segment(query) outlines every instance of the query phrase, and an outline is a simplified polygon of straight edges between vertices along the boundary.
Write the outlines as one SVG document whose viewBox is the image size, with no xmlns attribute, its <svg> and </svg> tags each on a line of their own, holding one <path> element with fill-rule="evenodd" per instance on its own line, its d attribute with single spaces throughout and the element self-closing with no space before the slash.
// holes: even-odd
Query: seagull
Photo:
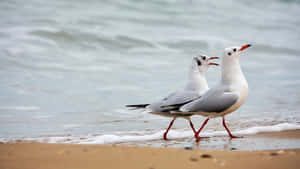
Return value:
<svg viewBox="0 0 300 169">
<path fill-rule="evenodd" d="M 210 60 L 217 59 L 219 57 L 209 57 L 205 55 L 201 55 L 199 56 L 193 57 L 188 79 L 188 82 L 183 90 L 177 91 L 172 93 L 166 97 L 159 101 L 149 104 L 127 105 L 125 106 L 136 109 L 146 109 L 150 113 L 167 117 L 173 117 L 173 119 L 170 123 L 163 136 L 164 140 L 167 140 L 167 134 L 177 117 L 181 117 L 189 120 L 190 126 L 196 135 L 196 131 L 190 117 L 193 114 L 181 114 L 171 113 L 171 111 L 179 110 L 177 108 L 173 108 L 174 105 L 179 105 L 185 104 L 198 98 L 202 95 L 209 89 L 205 75 L 210 65 L 219 65 L 216 63 L 210 62 Z M 173 105 L 172 107 L 165 106 L 167 105 Z"/>
<path fill-rule="evenodd" d="M 198 142 L 199 138 L 199 134 L 204 127 L 207 123 L 210 118 L 222 117 L 223 125 L 231 138 L 239 138 L 239 137 L 232 135 L 225 122 L 225 115 L 233 112 L 239 108 L 246 100 L 248 96 L 248 84 L 240 66 L 239 59 L 240 56 L 245 49 L 251 46 L 250 44 L 248 44 L 238 47 L 234 47 L 226 48 L 222 60 L 222 78 L 220 84 L 208 90 L 205 94 L 191 102 L 185 104 L 179 105 L 170 105 L 167 107 L 176 107 L 180 106 L 178 111 L 174 111 L 171 113 L 177 114 L 181 113 L 190 115 L 191 114 L 195 115 L 196 114 L 201 115 L 207 117 L 200 129 L 196 132 L 195 136 Z"/>
</svg>

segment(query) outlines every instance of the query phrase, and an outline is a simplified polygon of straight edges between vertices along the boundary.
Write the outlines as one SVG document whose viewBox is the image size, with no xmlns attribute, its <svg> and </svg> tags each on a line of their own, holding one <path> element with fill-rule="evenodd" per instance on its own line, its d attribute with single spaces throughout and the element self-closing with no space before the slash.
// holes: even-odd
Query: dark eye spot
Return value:
<svg viewBox="0 0 300 169">
<path fill-rule="evenodd" d="M 236 48 L 234 48 L 233 51 L 236 52 Z"/>
<path fill-rule="evenodd" d="M 202 61 L 196 60 L 197 61 L 197 65 L 200 66 L 201 66 L 202 63 L 200 62 Z"/>
<path fill-rule="evenodd" d="M 229 51 L 228 55 L 230 56 L 231 54 Z"/>
<path fill-rule="evenodd" d="M 206 60 L 206 57 L 204 56 L 201 57 L 203 58 L 201 59 Z"/>
</svg>

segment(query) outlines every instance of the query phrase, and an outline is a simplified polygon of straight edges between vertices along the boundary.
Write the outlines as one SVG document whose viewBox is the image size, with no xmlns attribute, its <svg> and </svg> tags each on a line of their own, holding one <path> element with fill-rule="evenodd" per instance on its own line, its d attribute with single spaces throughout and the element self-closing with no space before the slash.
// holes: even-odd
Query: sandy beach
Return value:
<svg viewBox="0 0 300 169">
<path fill-rule="evenodd" d="M 287 169 L 299 168 L 300 164 L 300 149 L 284 149 L 252 151 L 241 151 L 235 150 L 231 151 L 225 150 L 207 150 L 195 149 L 173 148 L 161 148 L 143 147 L 116 145 L 86 145 L 64 144 L 30 143 L 19 142 L 17 143 L 4 143 L 0 144 L 0 169 L 31 169 L 35 168 L 44 169 L 63 169 L 70 168 L 74 169 L 81 168 L 89 169 L 96 168 L 105 168 L 110 169 L 117 168 L 140 169 L 160 169 L 204 168 L 208 169 L 221 168 L 227 169 L 254 168 Z M 300 130 L 258 134 L 252 137 L 262 137 L 278 139 L 285 138 L 296 139 L 300 139 Z"/>
</svg>

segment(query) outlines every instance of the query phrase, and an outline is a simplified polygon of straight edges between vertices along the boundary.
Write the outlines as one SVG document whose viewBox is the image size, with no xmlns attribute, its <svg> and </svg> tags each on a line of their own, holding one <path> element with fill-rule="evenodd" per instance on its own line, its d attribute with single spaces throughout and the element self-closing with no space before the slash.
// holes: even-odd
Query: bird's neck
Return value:
<svg viewBox="0 0 300 169">
<path fill-rule="evenodd" d="M 205 77 L 205 73 L 192 66 L 189 73 L 189 77 L 188 82 L 185 88 L 185 90 L 190 90 L 198 92 L 200 94 L 204 92 L 209 89 L 208 86 L 207 81 Z"/>
<path fill-rule="evenodd" d="M 234 59 L 230 60 L 223 59 L 222 62 L 222 84 L 225 84 L 231 86 L 241 85 L 247 87 L 248 87 L 248 85 L 243 73 L 241 69 L 240 64 L 238 59 Z"/>
</svg>

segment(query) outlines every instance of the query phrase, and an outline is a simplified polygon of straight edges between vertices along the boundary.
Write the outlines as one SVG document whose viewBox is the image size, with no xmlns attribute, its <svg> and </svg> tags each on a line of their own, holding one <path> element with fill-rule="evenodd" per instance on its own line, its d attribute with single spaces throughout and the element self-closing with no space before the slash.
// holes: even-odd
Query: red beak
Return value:
<svg viewBox="0 0 300 169">
<path fill-rule="evenodd" d="M 213 65 L 218 66 L 219 64 L 211 62 L 207 65 Z"/>
<path fill-rule="evenodd" d="M 208 59 L 208 60 L 219 59 L 219 57 L 211 57 L 209 58 Z"/>
<path fill-rule="evenodd" d="M 243 45 L 239 50 L 239 51 L 243 51 L 245 49 L 251 46 L 251 44 L 245 44 L 247 45 Z"/>
<path fill-rule="evenodd" d="M 209 58 L 208 59 L 208 60 L 219 59 L 219 57 L 211 57 Z M 218 66 L 219 64 L 211 62 L 207 65 L 213 65 Z"/>
</svg>

